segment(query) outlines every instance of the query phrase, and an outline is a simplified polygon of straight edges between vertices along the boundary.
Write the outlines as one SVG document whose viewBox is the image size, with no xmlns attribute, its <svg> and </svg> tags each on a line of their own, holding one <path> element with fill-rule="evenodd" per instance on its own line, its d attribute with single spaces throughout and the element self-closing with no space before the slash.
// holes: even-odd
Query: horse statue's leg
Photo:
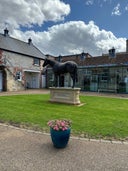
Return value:
<svg viewBox="0 0 128 171">
<path fill-rule="evenodd" d="M 55 87 L 58 87 L 58 77 L 55 73 L 54 75 L 54 79 Z"/>
<path fill-rule="evenodd" d="M 72 77 L 73 83 L 72 88 L 76 87 L 75 86 L 75 83 L 79 81 L 78 80 L 77 69 L 72 73 L 70 73 L 71 79 Z"/>
<path fill-rule="evenodd" d="M 75 80 L 73 78 L 73 84 L 72 88 L 76 87 L 75 86 Z"/>
<path fill-rule="evenodd" d="M 76 87 L 75 86 L 75 74 L 71 73 L 70 74 L 70 75 L 72 79 L 73 83 L 72 88 Z"/>
</svg>

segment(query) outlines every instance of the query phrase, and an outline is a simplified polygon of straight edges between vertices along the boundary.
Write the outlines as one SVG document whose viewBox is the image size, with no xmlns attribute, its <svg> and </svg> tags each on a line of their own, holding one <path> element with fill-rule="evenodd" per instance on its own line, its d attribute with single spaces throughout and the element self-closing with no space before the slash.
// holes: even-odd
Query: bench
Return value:
<svg viewBox="0 0 128 171">
<path fill-rule="evenodd" d="M 101 92 L 112 92 L 117 93 L 117 89 L 113 89 L 107 88 L 109 89 L 105 88 L 100 88 L 98 89 L 98 93 Z"/>
</svg>

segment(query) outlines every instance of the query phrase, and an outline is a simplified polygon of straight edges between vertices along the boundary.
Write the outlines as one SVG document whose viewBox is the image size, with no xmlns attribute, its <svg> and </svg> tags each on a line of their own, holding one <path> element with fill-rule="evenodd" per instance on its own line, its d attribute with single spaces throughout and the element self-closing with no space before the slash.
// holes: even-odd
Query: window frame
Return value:
<svg viewBox="0 0 128 171">
<path fill-rule="evenodd" d="M 21 81 L 22 81 L 22 72 L 21 71 L 17 71 L 16 74 L 16 80 Z"/>
<path fill-rule="evenodd" d="M 33 65 L 40 66 L 40 59 L 38 58 L 34 58 L 33 61 Z"/>
</svg>

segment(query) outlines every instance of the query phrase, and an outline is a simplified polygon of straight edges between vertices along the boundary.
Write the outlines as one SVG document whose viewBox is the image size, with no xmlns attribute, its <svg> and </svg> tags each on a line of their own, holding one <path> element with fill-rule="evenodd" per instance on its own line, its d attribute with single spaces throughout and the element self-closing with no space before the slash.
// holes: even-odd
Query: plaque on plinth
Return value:
<svg viewBox="0 0 128 171">
<path fill-rule="evenodd" d="M 76 88 L 62 87 L 52 87 L 48 88 L 50 89 L 50 99 L 49 101 L 51 102 L 62 103 L 76 105 L 80 105 L 80 101 L 79 96 L 80 92 L 80 88 Z"/>
</svg>

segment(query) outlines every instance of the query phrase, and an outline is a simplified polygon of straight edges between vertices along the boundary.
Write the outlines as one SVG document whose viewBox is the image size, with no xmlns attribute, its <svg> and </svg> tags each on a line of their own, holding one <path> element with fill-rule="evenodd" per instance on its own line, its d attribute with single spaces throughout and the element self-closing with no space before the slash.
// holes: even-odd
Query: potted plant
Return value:
<svg viewBox="0 0 128 171">
<path fill-rule="evenodd" d="M 61 120 L 56 119 L 58 120 L 51 120 L 47 122 L 49 123 L 47 123 L 50 128 L 50 131 L 51 137 L 53 144 L 56 148 L 63 148 L 67 146 L 69 140 L 71 129 L 71 121 L 63 119 Z"/>
</svg>

